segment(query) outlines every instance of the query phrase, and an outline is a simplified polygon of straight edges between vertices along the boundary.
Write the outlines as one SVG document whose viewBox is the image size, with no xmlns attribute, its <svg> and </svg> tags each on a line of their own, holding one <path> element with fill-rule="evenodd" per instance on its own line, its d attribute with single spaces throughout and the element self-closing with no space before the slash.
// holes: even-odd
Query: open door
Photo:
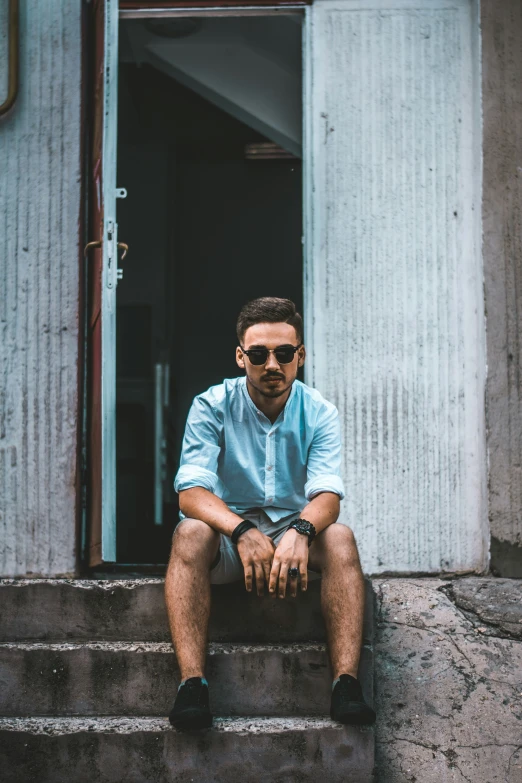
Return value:
<svg viewBox="0 0 522 783">
<path fill-rule="evenodd" d="M 235 360 L 237 314 L 246 301 L 268 293 L 293 299 L 301 308 L 303 283 L 301 127 L 302 13 L 267 14 L 260 12 L 171 11 L 169 16 L 127 16 L 120 2 L 118 177 L 129 189 L 128 199 L 118 203 L 119 232 L 131 245 L 132 253 L 125 265 L 124 285 L 118 288 L 117 335 L 117 562 L 121 567 L 162 566 L 168 558 L 172 533 L 180 512 L 172 481 L 177 469 L 186 417 L 195 394 L 239 373 Z M 210 345 L 204 356 L 193 346 Z"/>
<path fill-rule="evenodd" d="M 118 269 L 118 249 L 116 215 L 116 197 L 125 195 L 125 191 L 116 189 L 117 109 L 118 43 L 118 0 L 95 0 L 92 7 L 94 38 L 94 47 L 92 88 L 94 92 L 92 104 L 93 127 L 91 135 L 92 147 L 90 174 L 90 240 L 85 250 L 89 271 L 89 310 L 88 333 L 90 434 L 89 439 L 89 565 L 94 566 L 104 562 L 114 562 L 116 557 L 116 286 L 121 273 Z"/>
</svg>

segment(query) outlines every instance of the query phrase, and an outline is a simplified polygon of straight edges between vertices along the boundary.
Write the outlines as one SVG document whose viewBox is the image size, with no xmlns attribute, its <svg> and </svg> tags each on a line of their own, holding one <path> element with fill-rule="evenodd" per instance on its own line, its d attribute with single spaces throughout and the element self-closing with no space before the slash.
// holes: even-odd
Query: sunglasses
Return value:
<svg viewBox="0 0 522 783">
<path fill-rule="evenodd" d="M 251 364 L 258 366 L 263 365 L 267 362 L 269 354 L 273 353 L 276 359 L 279 364 L 287 364 L 292 362 L 296 353 L 302 345 L 302 343 L 297 346 L 287 345 L 279 346 L 275 349 L 268 349 L 264 347 L 258 347 L 247 350 L 241 348 L 242 352 L 247 355 Z"/>
</svg>

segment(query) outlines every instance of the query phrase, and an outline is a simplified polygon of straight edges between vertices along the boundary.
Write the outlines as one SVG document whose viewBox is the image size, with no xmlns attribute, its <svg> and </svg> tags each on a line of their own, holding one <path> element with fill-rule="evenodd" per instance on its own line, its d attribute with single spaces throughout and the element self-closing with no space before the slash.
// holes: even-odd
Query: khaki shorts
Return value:
<svg viewBox="0 0 522 783">
<path fill-rule="evenodd" d="M 221 535 L 220 545 L 216 559 L 211 571 L 211 584 L 224 584 L 244 579 L 244 569 L 236 546 L 228 536 Z M 263 509 L 253 509 L 241 514 L 242 518 L 252 521 L 262 532 L 271 538 L 277 546 L 279 542 L 291 523 L 300 517 L 300 512 L 295 512 L 281 519 L 274 523 Z M 183 519 L 179 524 L 183 524 Z"/>
</svg>

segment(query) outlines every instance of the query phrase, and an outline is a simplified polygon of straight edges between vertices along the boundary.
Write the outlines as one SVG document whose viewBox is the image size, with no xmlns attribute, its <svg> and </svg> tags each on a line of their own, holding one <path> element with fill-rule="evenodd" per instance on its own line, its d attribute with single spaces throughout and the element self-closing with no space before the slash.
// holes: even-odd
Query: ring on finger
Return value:
<svg viewBox="0 0 522 783">
<path fill-rule="evenodd" d="M 293 567 L 289 569 L 288 574 L 290 578 L 295 579 L 298 577 L 299 573 L 299 569 L 297 567 Z"/>
</svg>

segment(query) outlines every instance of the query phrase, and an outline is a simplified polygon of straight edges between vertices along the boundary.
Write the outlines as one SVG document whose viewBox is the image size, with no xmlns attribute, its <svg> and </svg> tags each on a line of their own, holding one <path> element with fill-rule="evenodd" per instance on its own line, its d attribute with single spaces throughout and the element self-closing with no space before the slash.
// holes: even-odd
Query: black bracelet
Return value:
<svg viewBox="0 0 522 783">
<path fill-rule="evenodd" d="M 244 533 L 253 528 L 258 529 L 256 525 L 252 522 L 248 520 L 242 520 L 232 532 L 231 537 L 232 542 L 236 545 L 240 536 Z"/>
</svg>

